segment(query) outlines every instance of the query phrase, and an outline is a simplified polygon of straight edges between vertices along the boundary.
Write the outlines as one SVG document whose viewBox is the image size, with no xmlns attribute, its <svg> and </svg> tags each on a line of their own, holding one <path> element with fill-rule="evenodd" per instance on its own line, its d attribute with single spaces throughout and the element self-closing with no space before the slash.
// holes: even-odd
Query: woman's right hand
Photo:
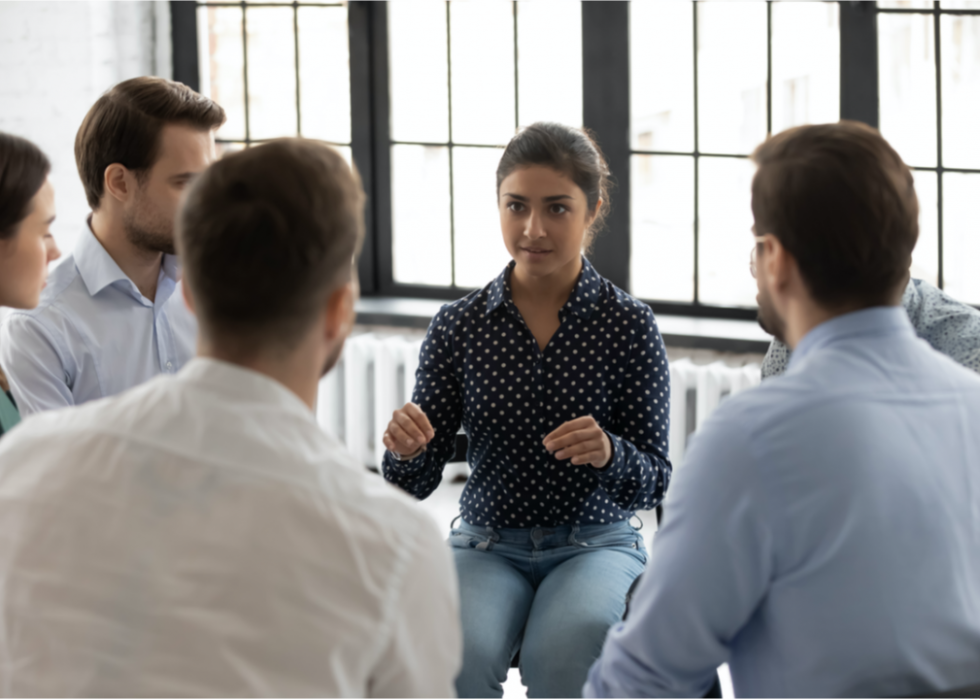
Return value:
<svg viewBox="0 0 980 699">
<path fill-rule="evenodd" d="M 388 450 L 403 458 L 416 457 L 436 435 L 427 417 L 418 405 L 410 402 L 400 409 L 394 411 L 392 419 L 383 436 L 383 443 Z"/>
</svg>

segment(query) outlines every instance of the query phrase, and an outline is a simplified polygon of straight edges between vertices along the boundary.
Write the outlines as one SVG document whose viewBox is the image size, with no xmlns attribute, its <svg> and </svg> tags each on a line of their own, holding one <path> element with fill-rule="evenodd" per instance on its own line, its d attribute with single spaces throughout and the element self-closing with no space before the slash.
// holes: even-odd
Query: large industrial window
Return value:
<svg viewBox="0 0 980 699">
<path fill-rule="evenodd" d="M 976 116 L 980 111 L 980 2 L 929 2 L 907 1 L 878 2 L 880 126 L 883 134 L 915 172 L 915 182 L 920 205 L 920 238 L 914 254 L 912 274 L 944 288 L 956 299 L 980 305 L 980 245 L 975 204 L 980 198 L 980 143 L 976 135 Z"/>
<path fill-rule="evenodd" d="M 216 135 L 222 151 L 233 150 L 283 136 L 301 136 L 323 140 L 337 146 L 350 161 L 351 125 L 347 3 L 290 2 L 286 3 L 254 2 L 224 3 L 197 3 L 200 89 L 224 107 L 229 119 Z"/>
<path fill-rule="evenodd" d="M 839 8 L 837 3 L 733 3 L 656 2 L 630 4 L 631 183 L 631 291 L 642 298 L 723 306 L 754 306 L 756 288 L 742 261 L 750 245 L 750 182 L 755 169 L 747 157 L 767 135 L 798 124 L 836 121 L 839 117 Z"/>
<path fill-rule="evenodd" d="M 421 0 L 388 3 L 392 248 L 393 276 L 395 283 L 469 288 L 483 286 L 499 273 L 509 259 L 501 237 L 495 194 L 495 171 L 504 146 L 519 127 L 544 119 L 578 126 L 582 125 L 581 9 L 578 2 L 557 1 L 505 2 L 452 2 Z"/>
<path fill-rule="evenodd" d="M 230 115 L 218 138 L 226 151 L 284 135 L 304 135 L 336 144 L 360 169 L 368 194 L 368 236 L 361 265 L 364 293 L 452 299 L 491 280 L 508 260 L 499 229 L 494 174 L 503 146 L 519 127 L 542 119 L 592 127 L 609 158 L 616 184 L 612 194 L 613 214 L 592 258 L 600 272 L 663 312 L 752 319 L 755 291 L 746 265 L 749 246 L 751 151 L 768 134 L 796 124 L 858 118 L 879 127 L 914 170 L 921 206 L 921 238 L 913 259 L 912 275 L 936 283 L 961 300 L 980 305 L 980 235 L 976 235 L 968 202 L 980 197 L 980 148 L 971 123 L 980 106 L 980 2 L 903 0 L 872 3 L 804 2 L 566 2 L 562 0 L 417 0 L 385 3 L 224 3 L 172 4 L 175 13 L 193 20 L 175 22 L 175 67 L 190 41 L 196 61 L 186 78 L 219 101 Z"/>
</svg>

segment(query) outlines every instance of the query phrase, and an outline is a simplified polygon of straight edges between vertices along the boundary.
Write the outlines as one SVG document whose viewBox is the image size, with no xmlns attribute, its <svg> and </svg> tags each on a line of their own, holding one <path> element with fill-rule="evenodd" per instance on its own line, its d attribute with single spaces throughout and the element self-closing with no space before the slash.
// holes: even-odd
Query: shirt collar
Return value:
<svg viewBox="0 0 980 699">
<path fill-rule="evenodd" d="M 810 330 L 803 338 L 792 353 L 788 367 L 791 368 L 802 361 L 805 356 L 817 350 L 840 341 L 860 337 L 871 338 L 894 334 L 905 334 L 911 337 L 915 337 L 915 331 L 904 308 L 900 306 L 877 306 L 841 315 L 824 322 Z"/>
<path fill-rule="evenodd" d="M 588 319 L 597 307 L 601 278 L 587 258 L 582 256 L 582 271 L 562 311 L 572 313 L 584 319 Z M 510 282 L 511 273 L 516 263 L 512 260 L 496 279 L 490 284 L 487 298 L 485 315 L 488 316 L 503 304 L 513 306 Z"/>
<path fill-rule="evenodd" d="M 89 217 L 73 253 L 74 263 L 90 295 L 94 296 L 107 287 L 117 282 L 127 282 L 126 286 L 139 296 L 139 292 L 133 283 L 104 248 L 91 229 L 91 218 Z M 182 271 L 175 255 L 165 254 L 163 260 L 161 280 L 164 276 L 176 283 L 180 281 Z"/>
<path fill-rule="evenodd" d="M 233 404 L 259 403 L 276 406 L 305 419 L 315 422 L 315 418 L 310 408 L 292 391 L 278 381 L 264 374 L 233 363 L 211 358 L 197 357 L 187 363 L 179 372 L 179 378 L 193 383 L 205 385 Z"/>
</svg>

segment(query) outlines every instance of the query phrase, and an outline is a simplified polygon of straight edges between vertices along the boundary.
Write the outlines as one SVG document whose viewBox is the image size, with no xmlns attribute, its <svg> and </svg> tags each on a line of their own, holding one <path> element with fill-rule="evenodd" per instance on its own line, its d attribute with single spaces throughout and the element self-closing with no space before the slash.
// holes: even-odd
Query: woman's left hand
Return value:
<svg viewBox="0 0 980 699">
<path fill-rule="evenodd" d="M 571 462 L 577 465 L 588 464 L 598 469 L 606 467 L 612 458 L 612 446 L 608 436 L 592 416 L 585 416 L 564 423 L 544 438 L 544 445 L 547 450 L 554 453 L 557 459 L 564 460 L 571 458 Z"/>
</svg>

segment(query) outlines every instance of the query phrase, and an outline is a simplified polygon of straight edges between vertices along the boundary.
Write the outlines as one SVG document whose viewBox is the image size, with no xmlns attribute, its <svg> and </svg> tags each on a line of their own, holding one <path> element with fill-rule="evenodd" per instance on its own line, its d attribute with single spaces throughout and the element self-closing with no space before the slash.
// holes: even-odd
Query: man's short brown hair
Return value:
<svg viewBox="0 0 980 699">
<path fill-rule="evenodd" d="M 827 308 L 836 308 L 855 303 L 863 307 L 884 304 L 907 278 L 913 250 L 918 237 L 918 203 L 910 170 L 877 130 L 859 122 L 843 121 L 836 123 L 791 128 L 764 141 L 752 156 L 758 167 L 752 186 L 752 207 L 757 235 L 773 234 L 793 256 L 814 300 Z"/>
<path fill-rule="evenodd" d="M 115 163 L 141 174 L 151 169 L 158 157 L 161 131 L 166 124 L 184 124 L 205 131 L 216 129 L 225 122 L 225 112 L 218 104 L 181 83 L 155 77 L 138 77 L 119 83 L 101 96 L 88 112 L 77 133 L 75 143 L 76 162 L 89 205 L 94 211 L 98 208 L 104 192 L 104 174 L 107 167 Z"/>
<path fill-rule="evenodd" d="M 308 330 L 331 292 L 352 278 L 354 264 L 363 236 L 363 193 L 359 177 L 336 150 L 320 142 L 293 138 L 280 139 L 227 156 L 209 167 L 191 187 L 179 213 L 177 223 L 177 248 L 183 260 L 185 281 L 191 290 L 202 334 L 213 341 L 234 342 L 244 349 L 291 348 Z"/>
</svg>

